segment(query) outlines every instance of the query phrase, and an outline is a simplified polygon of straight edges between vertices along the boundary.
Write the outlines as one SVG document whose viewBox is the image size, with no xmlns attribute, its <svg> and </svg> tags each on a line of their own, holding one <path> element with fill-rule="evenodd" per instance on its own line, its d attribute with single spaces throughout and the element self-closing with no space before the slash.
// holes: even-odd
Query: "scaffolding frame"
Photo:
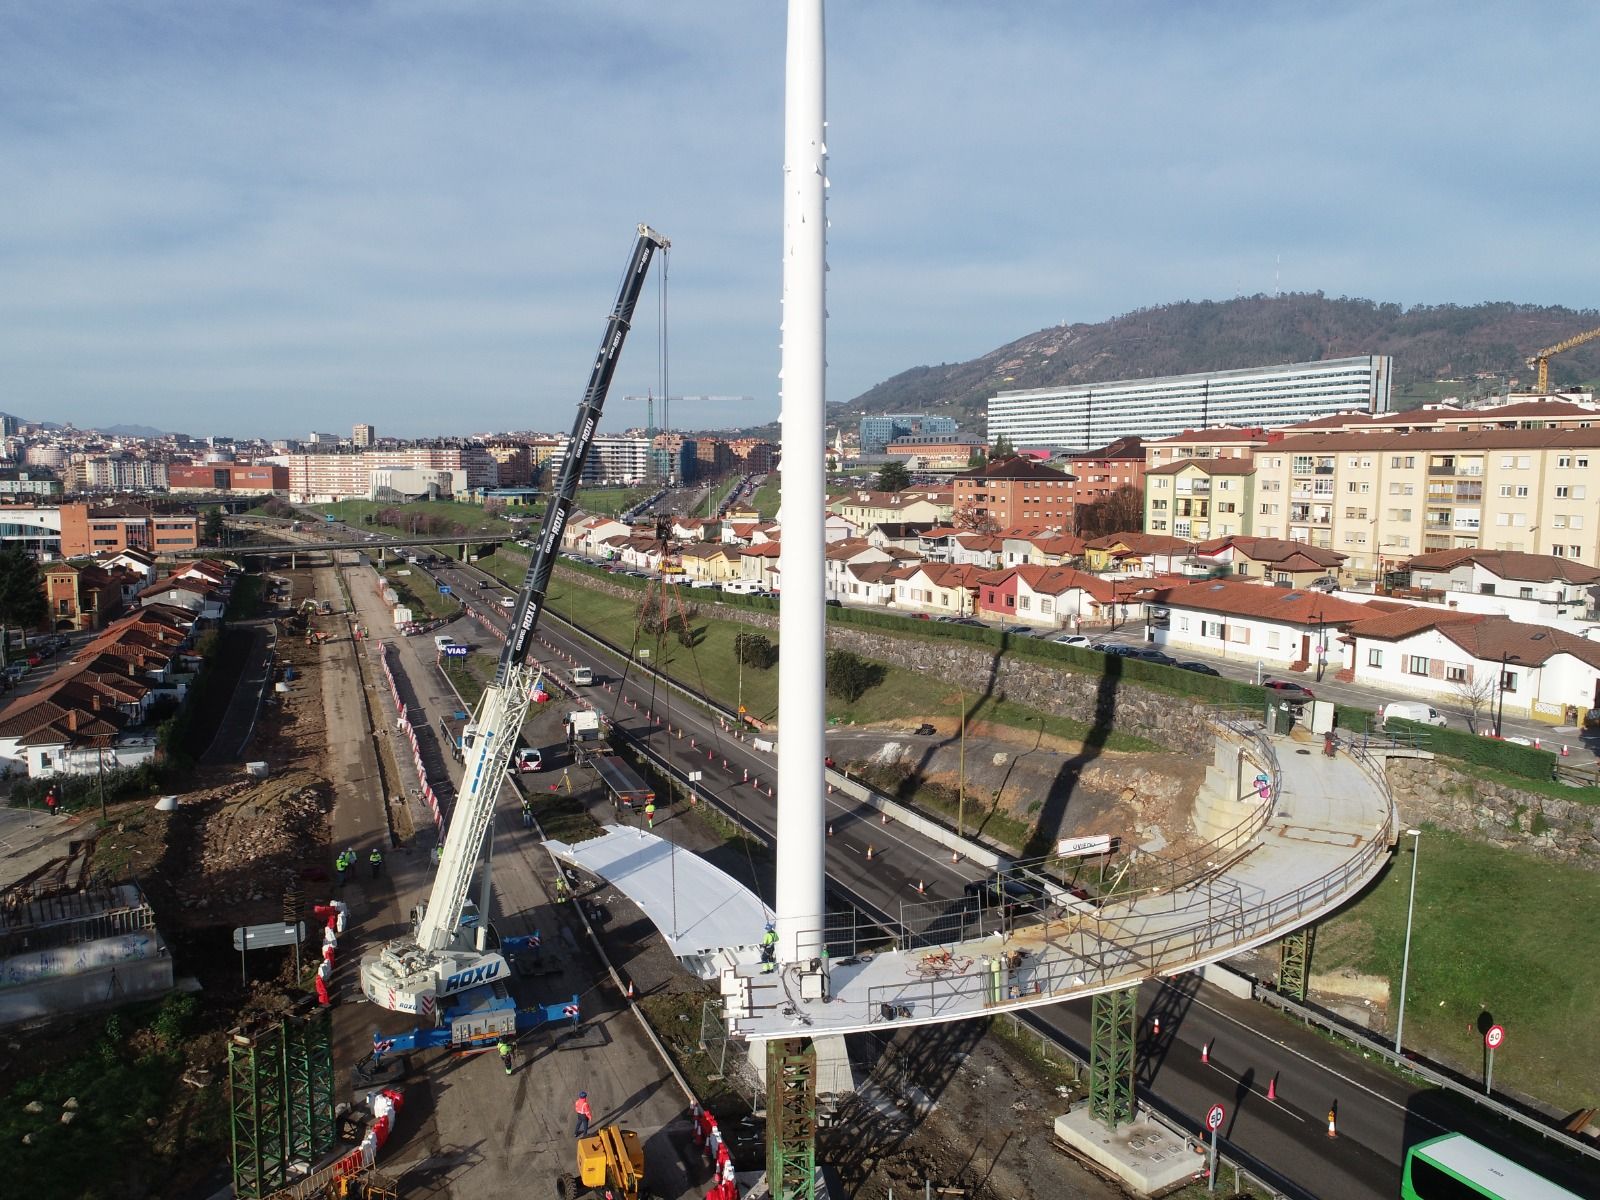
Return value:
<svg viewBox="0 0 1600 1200">
<path fill-rule="evenodd" d="M 1314 942 L 1314 925 L 1305 925 L 1285 936 L 1280 942 L 1279 992 L 1299 1002 L 1306 1002 L 1310 965 Z"/>
<path fill-rule="evenodd" d="M 334 1074 L 330 1009 L 319 1007 L 284 1022 L 284 1033 L 287 1122 L 286 1127 L 286 1149 L 288 1160 L 312 1164 L 334 1146 L 336 1135 L 334 1112 Z"/>
<path fill-rule="evenodd" d="M 1136 1012 L 1137 986 L 1096 994 L 1092 999 L 1090 1051 L 1090 1110 L 1093 1117 L 1111 1130 L 1133 1121 L 1136 1109 L 1135 1082 L 1136 1050 Z"/>
<path fill-rule="evenodd" d="M 284 1076 L 284 1026 L 280 1023 L 248 1031 L 234 1030 L 229 1042 L 229 1075 L 234 1189 L 241 1200 L 261 1200 L 287 1183 L 286 1082 Z"/>
<path fill-rule="evenodd" d="M 767 1042 L 767 1169 L 770 1193 L 775 1200 L 816 1200 L 816 1054 L 810 1039 L 775 1039 Z"/>
</svg>

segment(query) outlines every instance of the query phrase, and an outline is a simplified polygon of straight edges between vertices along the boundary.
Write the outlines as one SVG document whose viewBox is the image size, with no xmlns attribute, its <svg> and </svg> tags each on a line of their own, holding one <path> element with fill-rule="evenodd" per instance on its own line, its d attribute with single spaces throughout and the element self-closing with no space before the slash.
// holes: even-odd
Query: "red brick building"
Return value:
<svg viewBox="0 0 1600 1200">
<path fill-rule="evenodd" d="M 74 632 L 99 629 L 120 612 L 123 604 L 120 575 L 92 565 L 79 566 L 68 562 L 57 562 L 46 565 L 40 572 L 49 609 L 48 627 L 55 632 Z"/>
<path fill-rule="evenodd" d="M 1070 488 L 1075 477 L 1026 457 L 1005 458 L 953 477 L 952 523 L 962 529 L 1025 535 L 1048 529 L 1071 530 L 1074 507 Z"/>
<path fill-rule="evenodd" d="M 205 463 L 201 464 L 170 464 L 167 469 L 169 491 L 176 492 L 190 491 L 207 493 L 236 491 L 257 494 L 273 492 L 287 492 L 289 485 L 289 470 L 285 466 L 226 463 Z"/>
<path fill-rule="evenodd" d="M 1124 437 L 1094 451 L 1072 456 L 1067 465 L 1073 477 L 1068 490 L 1075 505 L 1089 505 L 1122 488 L 1130 486 L 1142 492 L 1146 460 L 1143 440 L 1137 437 Z"/>
<path fill-rule="evenodd" d="M 136 505 L 116 505 L 91 509 L 85 502 L 63 504 L 60 508 L 61 522 L 60 554 L 64 558 L 85 557 L 135 548 L 158 556 L 199 548 L 200 522 L 196 516 L 157 513 Z"/>
</svg>

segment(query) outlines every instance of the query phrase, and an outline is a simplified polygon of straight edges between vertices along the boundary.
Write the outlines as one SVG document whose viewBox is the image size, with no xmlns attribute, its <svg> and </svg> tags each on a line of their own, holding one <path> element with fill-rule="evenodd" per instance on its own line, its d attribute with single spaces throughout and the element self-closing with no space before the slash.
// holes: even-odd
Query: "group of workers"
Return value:
<svg viewBox="0 0 1600 1200">
<path fill-rule="evenodd" d="M 347 848 L 339 853 L 335 861 L 338 884 L 343 887 L 347 873 L 359 863 L 359 856 L 353 848 Z M 384 858 L 380 848 L 374 846 L 366 857 L 371 871 L 371 876 L 375 879 L 381 874 Z"/>
</svg>

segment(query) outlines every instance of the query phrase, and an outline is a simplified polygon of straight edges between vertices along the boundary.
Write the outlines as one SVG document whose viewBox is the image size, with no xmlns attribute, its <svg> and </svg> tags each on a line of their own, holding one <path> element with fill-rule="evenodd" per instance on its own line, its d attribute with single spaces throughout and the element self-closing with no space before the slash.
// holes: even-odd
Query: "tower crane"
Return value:
<svg viewBox="0 0 1600 1200">
<path fill-rule="evenodd" d="M 670 247 L 668 239 L 641 223 L 569 440 L 558 484 L 547 510 L 493 681 L 485 688 L 475 715 L 477 732 L 466 758 L 461 791 L 452 815 L 430 896 L 413 915 L 412 932 L 368 953 L 361 962 L 361 988 L 368 999 L 384 1008 L 444 1020 L 446 1003 L 470 1008 L 470 1001 L 456 999 L 478 987 L 503 985 L 509 972 L 502 948 L 485 922 L 463 922 L 473 870 L 538 679 L 528 656 L 562 538 L 611 382 L 653 255 Z"/>
<path fill-rule="evenodd" d="M 1526 360 L 1526 365 L 1537 371 L 1536 394 L 1548 394 L 1548 361 L 1550 357 L 1574 348 L 1600 337 L 1600 328 L 1595 328 L 1575 335 L 1537 352 Z"/>
</svg>

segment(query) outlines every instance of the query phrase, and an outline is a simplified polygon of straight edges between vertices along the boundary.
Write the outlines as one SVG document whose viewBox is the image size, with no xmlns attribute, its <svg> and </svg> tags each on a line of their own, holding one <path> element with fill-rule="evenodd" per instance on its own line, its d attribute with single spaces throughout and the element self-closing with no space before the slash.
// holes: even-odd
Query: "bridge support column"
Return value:
<svg viewBox="0 0 1600 1200">
<path fill-rule="evenodd" d="M 229 1043 L 229 1061 L 234 1194 L 246 1200 L 258 1200 L 280 1189 L 287 1180 L 284 1055 L 284 1029 L 281 1023 L 258 1030 L 234 1032 Z"/>
<path fill-rule="evenodd" d="M 767 1041 L 767 1174 L 769 1191 L 774 1200 L 816 1200 L 816 1056 L 810 1039 L 787 1039 Z"/>
<path fill-rule="evenodd" d="M 336 1140 L 333 1061 L 330 1008 L 317 1008 L 284 1022 L 287 1098 L 286 1134 L 290 1161 L 316 1162 L 333 1147 Z"/>
<path fill-rule="evenodd" d="M 1303 1004 L 1306 999 L 1310 964 L 1314 940 L 1314 925 L 1306 925 L 1283 938 L 1280 943 L 1280 960 L 1279 992 Z"/>
<path fill-rule="evenodd" d="M 1092 999 L 1090 1050 L 1090 1110 L 1094 1118 L 1112 1130 L 1133 1120 L 1136 1108 L 1134 1079 L 1136 1047 L 1135 1034 L 1137 987 L 1130 987 L 1114 992 L 1097 994 Z"/>
</svg>

